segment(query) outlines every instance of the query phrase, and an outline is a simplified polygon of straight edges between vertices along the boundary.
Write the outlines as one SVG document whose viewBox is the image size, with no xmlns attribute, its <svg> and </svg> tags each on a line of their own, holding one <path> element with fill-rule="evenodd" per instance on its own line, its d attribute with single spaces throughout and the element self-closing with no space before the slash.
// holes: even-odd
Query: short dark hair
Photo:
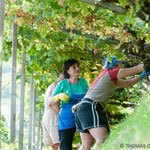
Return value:
<svg viewBox="0 0 150 150">
<path fill-rule="evenodd" d="M 63 71 L 64 77 L 68 79 L 69 78 L 70 78 L 69 74 L 67 72 L 68 69 L 73 65 L 77 63 L 78 65 L 79 63 L 77 60 L 73 59 L 68 59 L 68 60 L 64 62 L 63 67 Z"/>
<path fill-rule="evenodd" d="M 128 68 L 132 67 L 129 62 L 125 61 L 122 61 L 123 65 L 124 63 L 124 68 Z"/>
</svg>

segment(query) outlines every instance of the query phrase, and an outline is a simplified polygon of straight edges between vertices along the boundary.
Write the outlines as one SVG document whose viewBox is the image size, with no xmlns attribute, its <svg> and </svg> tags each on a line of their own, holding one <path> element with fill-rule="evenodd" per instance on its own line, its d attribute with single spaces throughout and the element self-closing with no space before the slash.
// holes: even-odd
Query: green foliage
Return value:
<svg viewBox="0 0 150 150">
<path fill-rule="evenodd" d="M 21 2 L 13 3 L 9 1 L 6 7 L 6 15 L 5 40 L 7 43 L 3 45 L 5 46 L 4 59 L 7 60 L 11 56 L 12 26 L 12 17 L 15 17 L 15 20 L 18 25 L 18 51 L 26 50 L 27 58 L 27 69 L 30 73 L 35 72 L 35 78 L 38 78 L 44 74 L 51 73 L 56 79 L 62 67 L 62 63 L 69 58 L 77 58 L 80 60 L 88 60 L 91 65 L 100 61 L 97 57 L 85 49 L 86 46 L 92 51 L 94 50 L 97 42 L 97 40 L 86 37 L 81 36 L 77 34 L 73 34 L 72 31 L 69 33 L 61 29 L 65 27 L 72 30 L 74 29 L 78 30 L 81 34 L 91 34 L 96 37 L 96 36 L 100 36 L 97 47 L 99 52 L 103 55 L 117 55 L 117 59 L 123 57 L 123 54 L 117 51 L 113 45 L 109 45 L 99 40 L 109 37 L 112 38 L 116 38 L 122 42 L 128 41 L 132 40 L 123 35 L 122 30 L 124 23 L 133 24 L 132 29 L 137 31 L 137 36 L 141 38 L 145 37 L 148 41 L 148 34 L 149 30 L 148 25 L 135 17 L 135 13 L 137 8 L 130 8 L 126 15 L 117 15 L 109 12 L 103 9 L 99 9 L 95 6 L 77 1 L 70 1 L 72 0 L 65 1 L 59 0 L 57 1 L 25 1 Z M 129 5 L 125 0 L 120 0 L 120 5 L 124 7 Z M 84 62 L 83 66 L 83 73 L 86 67 L 90 67 L 87 62 Z M 51 6 L 50 10 L 48 6 Z M 57 64 L 57 67 L 54 66 Z"/>
<path fill-rule="evenodd" d="M 107 149 L 114 150 L 120 150 L 120 148 L 123 149 L 131 149 L 127 146 L 134 144 L 149 144 L 149 128 L 150 120 L 149 122 L 150 112 L 150 101 L 149 103 L 150 95 L 148 94 L 144 96 L 143 97 L 139 102 L 139 106 L 137 108 L 136 106 L 135 112 L 131 115 L 127 116 L 125 120 L 123 121 L 118 125 L 114 128 L 109 138 L 101 148 L 103 150 L 109 150 Z M 120 144 L 123 144 L 124 148 L 119 147 L 123 145 Z"/>
<path fill-rule="evenodd" d="M 75 134 L 73 142 L 73 150 L 74 150 L 78 149 L 81 145 L 81 141 L 80 134 L 79 132 L 75 132 Z"/>
<path fill-rule="evenodd" d="M 116 55 L 118 59 L 125 58 L 127 52 L 132 55 L 132 50 L 130 53 L 129 47 L 126 49 L 120 49 L 120 46 L 125 43 L 130 43 L 133 47 L 133 51 L 136 56 L 140 55 L 139 45 L 137 43 L 138 40 L 145 39 L 146 43 L 150 41 L 150 24 L 147 22 L 149 15 L 143 13 L 147 20 L 144 21 L 137 17 L 137 12 L 141 10 L 144 1 L 136 1 L 134 7 L 124 0 L 119 0 L 118 6 L 122 7 L 127 10 L 127 14 L 117 14 L 105 9 L 101 8 L 96 5 L 93 5 L 74 0 L 42 0 L 44 1 L 36 0 L 27 0 L 23 1 L 19 0 L 15 3 L 8 0 L 6 4 L 5 17 L 4 46 L 3 60 L 7 61 L 11 58 L 12 48 L 12 23 L 13 19 L 18 26 L 17 53 L 18 53 L 17 60 L 21 66 L 21 57 L 22 51 L 26 51 L 26 79 L 27 85 L 29 85 L 31 73 L 34 73 L 34 80 L 37 91 L 37 108 L 43 108 L 43 96 L 47 87 L 58 78 L 59 73 L 62 71 L 62 65 L 64 61 L 70 58 L 76 58 L 80 63 L 81 76 L 86 75 L 89 80 L 89 86 L 100 72 L 103 65 L 104 56 Z M 125 101 L 137 102 L 140 95 L 139 88 L 135 86 L 132 88 L 117 92 L 112 98 L 110 102 L 116 101 L 122 103 Z M 108 104 L 108 111 L 112 114 L 125 114 L 124 108 L 116 106 L 117 105 Z M 131 35 L 125 27 L 126 22 L 129 26 L 129 29 L 135 32 L 135 36 Z M 96 67 L 98 63 L 101 69 L 95 71 L 91 71 Z M 129 60 L 134 63 L 141 62 L 138 60 L 132 60 L 132 58 Z M 119 43 L 118 45 L 111 44 L 118 39 Z M 17 78 L 20 79 L 21 75 L 21 71 L 19 70 Z M 28 108 L 26 105 L 26 110 L 28 113 Z M 74 140 L 78 143 L 79 141 Z"/>
<path fill-rule="evenodd" d="M 132 87 L 123 89 L 116 89 L 116 91 L 114 95 L 110 98 L 109 102 L 106 107 L 106 112 L 108 113 L 109 123 L 113 125 L 114 125 L 120 122 L 124 117 L 122 116 L 127 115 L 128 115 L 132 113 L 133 112 L 135 107 L 138 103 L 140 99 L 142 94 L 145 93 L 146 95 L 147 91 L 145 89 L 145 92 L 143 91 L 144 87 L 144 85 L 140 82 L 138 83 Z M 114 128 L 114 126 L 111 127 Z"/>
<path fill-rule="evenodd" d="M 123 6 L 129 5 L 128 1 L 124 0 L 119 0 L 119 3 Z"/>
<path fill-rule="evenodd" d="M 1 119 L 1 126 L 0 130 L 1 134 L 2 145 L 5 144 L 9 144 L 8 134 L 9 134 L 8 130 L 5 126 L 4 124 L 5 120 L 4 116 L 2 114 Z"/>
</svg>

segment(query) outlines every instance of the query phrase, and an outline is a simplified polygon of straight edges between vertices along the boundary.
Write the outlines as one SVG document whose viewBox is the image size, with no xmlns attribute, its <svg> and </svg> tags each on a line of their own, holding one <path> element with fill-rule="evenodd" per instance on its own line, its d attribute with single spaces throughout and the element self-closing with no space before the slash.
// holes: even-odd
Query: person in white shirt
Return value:
<svg viewBox="0 0 150 150">
<path fill-rule="evenodd" d="M 60 110 L 60 103 L 58 102 L 53 105 L 50 105 L 50 101 L 49 100 L 52 95 L 53 91 L 54 91 L 56 86 L 60 81 L 64 79 L 63 73 L 62 75 L 61 73 L 57 81 L 51 84 L 47 89 L 45 93 L 44 102 L 44 108 L 45 108 L 44 112 L 43 121 L 42 119 L 43 132 L 44 145 L 47 146 L 53 147 L 51 148 L 54 150 L 59 150 L 60 148 L 60 144 L 58 130 L 58 114 Z"/>
</svg>

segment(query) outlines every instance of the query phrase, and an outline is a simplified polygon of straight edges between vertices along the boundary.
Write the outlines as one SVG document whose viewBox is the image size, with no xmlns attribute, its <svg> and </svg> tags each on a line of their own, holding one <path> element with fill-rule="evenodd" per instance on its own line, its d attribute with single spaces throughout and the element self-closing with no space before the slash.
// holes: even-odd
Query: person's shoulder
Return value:
<svg viewBox="0 0 150 150">
<path fill-rule="evenodd" d="M 108 72 L 113 72 L 111 73 L 116 72 L 117 72 L 121 69 L 119 68 L 112 68 L 114 69 L 109 69 Z"/>
<path fill-rule="evenodd" d="M 55 87 L 55 82 L 52 82 L 48 87 L 47 89 L 50 89 Z"/>
<path fill-rule="evenodd" d="M 112 68 L 114 69 L 109 69 L 109 71 L 113 71 L 121 69 L 119 68 Z"/>
<path fill-rule="evenodd" d="M 80 82 L 81 81 L 87 80 L 84 78 L 79 78 Z"/>
<path fill-rule="evenodd" d="M 62 80 L 58 83 L 62 85 L 67 83 L 67 80 L 65 79 Z"/>
<path fill-rule="evenodd" d="M 51 91 L 55 88 L 55 84 L 54 83 L 55 82 L 51 83 L 48 87 L 45 92 L 45 94 L 50 92 Z"/>
<path fill-rule="evenodd" d="M 85 78 L 79 78 L 79 81 L 85 83 L 83 82 L 87 82 Z"/>
<path fill-rule="evenodd" d="M 68 82 L 66 81 L 68 80 L 64 79 L 59 82 L 62 83 Z"/>
<path fill-rule="evenodd" d="M 108 70 L 108 72 L 111 78 L 117 78 L 120 68 L 116 68 Z"/>
</svg>

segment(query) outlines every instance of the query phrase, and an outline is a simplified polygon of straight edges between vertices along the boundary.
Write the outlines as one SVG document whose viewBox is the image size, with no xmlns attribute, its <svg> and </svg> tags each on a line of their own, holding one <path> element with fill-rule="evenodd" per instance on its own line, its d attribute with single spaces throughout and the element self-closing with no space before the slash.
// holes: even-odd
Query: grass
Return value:
<svg viewBox="0 0 150 150">
<path fill-rule="evenodd" d="M 101 147 L 100 149 L 103 150 L 121 150 L 140 149 L 150 149 L 150 94 L 148 94 L 140 98 L 139 105 L 131 115 L 126 117 L 123 121 L 114 128 L 109 137 Z"/>
</svg>

